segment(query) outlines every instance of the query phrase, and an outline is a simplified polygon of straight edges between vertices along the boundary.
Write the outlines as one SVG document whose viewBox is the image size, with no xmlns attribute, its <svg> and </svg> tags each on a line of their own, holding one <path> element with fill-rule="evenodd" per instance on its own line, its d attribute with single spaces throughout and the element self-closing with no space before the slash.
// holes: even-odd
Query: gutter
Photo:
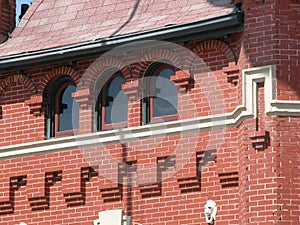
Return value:
<svg viewBox="0 0 300 225">
<path fill-rule="evenodd" d="M 42 65 L 50 65 L 59 62 L 66 62 L 99 56 L 104 52 L 121 45 L 136 41 L 153 40 L 159 40 L 177 43 L 199 39 L 213 37 L 230 34 L 243 31 L 243 23 L 244 13 L 236 10 L 235 12 L 228 14 L 212 18 L 189 23 L 168 26 L 160 28 L 128 34 L 110 37 L 86 42 L 47 49 L 43 50 L 0 57 L 0 71 L 6 72 L 10 71 L 27 69 Z"/>
</svg>

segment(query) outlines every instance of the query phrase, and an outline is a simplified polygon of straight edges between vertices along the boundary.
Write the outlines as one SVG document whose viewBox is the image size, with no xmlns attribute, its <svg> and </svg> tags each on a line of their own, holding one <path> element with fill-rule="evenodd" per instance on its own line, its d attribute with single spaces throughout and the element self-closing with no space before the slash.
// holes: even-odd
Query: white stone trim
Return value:
<svg viewBox="0 0 300 225">
<path fill-rule="evenodd" d="M 265 97 L 265 111 L 267 115 L 284 116 L 300 116 L 300 101 L 286 100 L 277 100 L 277 91 L 276 66 L 271 64 L 270 66 L 266 66 L 255 68 L 243 70 L 243 104 L 251 114 L 252 112 L 254 116 L 256 116 L 257 110 L 257 92 L 256 88 L 258 83 L 264 82 L 265 92 L 264 91 Z M 251 113 L 251 111 L 251 104 L 253 108 Z"/>
<path fill-rule="evenodd" d="M 270 111 L 270 101 L 275 98 L 276 94 L 276 70 L 275 66 L 263 66 L 265 67 L 254 68 L 243 70 L 242 74 L 243 76 L 243 104 L 249 112 L 256 117 L 257 115 L 257 102 L 258 96 L 257 89 L 258 83 L 264 82 L 264 86 L 265 90 L 264 94 L 265 98 L 265 111 L 268 112 Z"/>
<path fill-rule="evenodd" d="M 244 119 L 252 117 L 252 115 L 247 114 L 244 107 L 239 107 L 232 113 L 222 114 L 196 118 L 148 125 L 130 128 L 126 128 L 81 135 L 69 137 L 64 137 L 41 141 L 16 145 L 3 147 L 0 147 L 0 159 L 5 159 L 18 157 L 22 157 L 28 155 L 33 155 L 77 149 L 81 147 L 88 147 L 99 146 L 99 142 L 104 145 L 128 142 L 145 139 L 150 137 L 152 138 L 164 136 L 178 135 L 186 133 L 191 133 L 204 131 L 214 129 L 219 129 L 227 127 L 234 127 L 241 123 Z"/>
<path fill-rule="evenodd" d="M 11 146 L 0 147 L 0 159 L 6 159 L 18 157 L 23 157 L 29 155 L 33 155 L 77 149 L 86 146 L 98 146 L 100 142 L 104 145 L 118 143 L 130 142 L 132 141 L 163 136 L 167 136 L 198 132 L 229 127 L 235 127 L 242 123 L 246 118 L 255 118 L 257 114 L 257 84 L 261 82 L 265 82 L 265 108 L 268 115 L 300 116 L 300 101 L 286 101 L 276 100 L 276 71 L 274 65 L 243 70 L 243 90 L 242 105 L 238 106 L 233 112 L 202 117 L 154 124 L 136 127 L 119 129 L 69 137 L 56 138 L 48 140 Z"/>
</svg>

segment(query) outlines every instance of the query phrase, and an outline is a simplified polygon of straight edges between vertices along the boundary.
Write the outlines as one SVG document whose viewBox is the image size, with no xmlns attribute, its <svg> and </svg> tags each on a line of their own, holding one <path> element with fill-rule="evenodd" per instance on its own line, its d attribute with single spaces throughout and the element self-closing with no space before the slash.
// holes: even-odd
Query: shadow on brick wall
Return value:
<svg viewBox="0 0 300 225">
<path fill-rule="evenodd" d="M 217 152 L 216 148 L 211 150 L 204 151 L 198 152 L 196 154 L 196 175 L 192 177 L 187 177 L 178 179 L 179 187 L 181 189 L 181 193 L 189 193 L 194 192 L 201 191 L 201 172 L 204 170 L 208 163 L 215 160 L 217 156 Z"/>
<path fill-rule="evenodd" d="M 54 185 L 57 181 L 58 182 L 62 180 L 62 171 L 60 170 L 58 171 L 50 172 L 46 172 L 45 175 L 45 181 L 44 179 L 45 185 L 44 192 L 44 196 L 33 197 L 28 199 L 29 203 L 30 201 L 30 206 L 32 207 L 32 211 L 43 210 L 49 209 L 50 205 L 50 187 Z"/>
<path fill-rule="evenodd" d="M 27 182 L 27 176 L 26 175 L 22 176 L 10 177 L 9 196 L 9 197 L 8 201 L 4 201 L 0 202 L 0 215 L 3 215 L 10 214 L 14 213 L 15 203 L 15 192 L 19 190 L 22 186 L 26 186 Z"/>
<path fill-rule="evenodd" d="M 85 167 L 81 168 L 81 174 L 80 191 L 67 193 L 64 194 L 65 199 L 65 203 L 66 201 L 68 207 L 76 206 L 85 205 L 86 199 L 86 183 L 89 182 L 92 177 L 97 177 L 98 175 L 98 174 L 93 167 Z"/>
</svg>

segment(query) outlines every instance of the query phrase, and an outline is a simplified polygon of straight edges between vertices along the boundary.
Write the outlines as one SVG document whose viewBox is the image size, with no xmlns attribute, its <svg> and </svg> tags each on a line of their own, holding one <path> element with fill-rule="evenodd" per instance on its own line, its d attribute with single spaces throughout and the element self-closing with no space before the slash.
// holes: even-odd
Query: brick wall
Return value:
<svg viewBox="0 0 300 225">
<path fill-rule="evenodd" d="M 141 224 L 206 224 L 203 212 L 203 206 L 208 199 L 214 199 L 218 205 L 217 224 L 287 224 L 291 225 L 299 223 L 299 188 L 300 184 L 299 129 L 299 118 L 287 116 L 270 116 L 265 114 L 265 85 L 262 81 L 258 84 L 257 107 L 257 117 L 248 119 L 233 127 L 224 127 L 214 130 L 159 136 L 115 144 L 99 145 L 83 148 L 37 155 L 31 155 L 1 160 L 0 223 L 4 225 L 12 225 L 22 221 L 28 224 L 92 224 L 99 211 L 111 209 L 124 209 L 126 214 L 132 216 L 132 220 Z M 167 58 L 179 64 L 178 58 L 190 63 L 184 64 L 172 79 L 179 89 L 178 104 L 180 119 L 188 119 L 225 113 L 230 113 L 242 104 L 242 69 L 267 65 L 276 65 L 277 83 L 277 98 L 281 100 L 298 100 L 300 95 L 298 78 L 299 65 L 298 26 L 299 3 L 295 0 L 291 0 L 284 4 L 280 1 L 246 0 L 243 6 L 245 13 L 245 31 L 231 36 L 224 40 L 198 40 L 185 45 L 208 64 L 204 71 L 200 61 L 192 64 L 178 48 L 175 57 L 168 49 L 156 51 L 133 52 L 128 57 L 135 63 L 130 64 L 131 74 L 119 62 L 113 62 L 114 65 L 119 65 L 126 76 L 126 83 L 123 88 L 129 98 L 128 127 L 133 128 L 142 124 L 139 80 L 143 75 L 153 59 Z M 45 135 L 45 122 L 47 102 L 45 94 L 53 82 L 62 75 L 70 74 L 78 84 L 80 90 L 74 95 L 80 104 L 80 133 L 87 134 L 93 132 L 94 109 L 91 89 L 81 89 L 81 78 L 96 60 L 90 59 L 69 64 L 52 65 L 28 70 L 23 73 L 0 74 L 0 146 L 6 146 L 43 140 Z M 110 66 L 111 60 L 106 60 L 92 68 L 98 75 Z M 238 57 L 238 65 L 235 64 L 234 52 Z M 139 63 L 135 58 L 145 60 Z"/>
<path fill-rule="evenodd" d="M 122 208 L 126 210 L 127 215 L 131 215 L 133 220 L 143 224 L 161 224 L 179 222 L 189 224 L 205 224 L 202 214 L 202 208 L 208 198 L 221 202 L 218 215 L 221 220 L 228 221 L 223 224 L 238 224 L 238 164 L 236 147 L 237 141 L 237 128 L 230 128 L 221 132 L 215 131 L 161 137 L 89 149 L 85 149 L 20 158 L 3 161 L 4 169 L 8 171 L 2 178 L 2 193 L 1 224 L 10 224 L 17 220 L 24 221 L 30 224 L 48 224 L 51 216 L 51 224 L 84 224 L 97 218 L 97 212 L 105 209 Z M 187 83 L 180 83 L 181 74 L 175 74 L 173 79 L 181 90 L 178 99 L 180 119 L 184 119 L 221 113 L 230 112 L 237 106 L 237 85 L 228 81 L 227 76 L 222 70 L 230 71 L 227 60 L 233 58 L 224 53 L 222 48 L 227 48 L 220 41 L 210 40 L 204 50 L 202 41 L 193 43 L 189 46 L 208 63 L 214 77 L 212 81 L 207 71 L 203 73 L 200 64 L 194 64 L 193 80 L 187 78 Z M 46 104 L 39 104 L 36 110 L 33 96 L 42 96 L 59 75 L 70 74 L 76 79 L 77 74 L 83 74 L 93 61 L 77 62 L 74 67 L 64 66 L 53 66 L 25 71 L 23 75 L 6 74 L 1 81 L 3 91 L 1 96 L 2 116 L 2 127 L 7 126 L 8 108 L 15 108 L 18 101 L 22 105 L 31 126 L 26 131 L 26 136 L 31 133 L 39 134 L 34 137 L 18 136 L 1 128 L 2 146 L 44 139 Z M 82 96 L 90 94 L 78 91 L 77 98 L 81 105 L 81 133 L 90 133 L 92 129 L 86 125 L 92 117 L 93 107 L 88 105 Z M 138 99 L 133 99 L 129 115 L 129 127 L 141 125 L 141 117 L 136 117 L 136 112 L 141 109 Z M 137 65 L 137 78 L 141 78 L 147 68 Z M 168 52 L 153 52 L 151 58 L 161 57 Z M 212 62 L 222 58 L 222 63 L 217 66 Z M 18 123 L 15 127 L 16 132 L 20 132 L 21 128 Z M 22 122 L 24 117 L 19 116 L 16 120 Z M 113 156 L 113 162 L 109 158 L 103 161 L 108 156 Z M 216 106 L 222 100 L 220 109 Z M 215 89 L 208 88 L 214 85 L 218 87 Z M 25 95 L 21 99 L 21 89 Z M 15 137 L 15 142 L 7 141 Z M 205 56 L 204 51 L 212 52 Z M 17 89 L 20 93 L 9 91 Z M 21 109 L 15 110 L 21 114 Z M 113 178 L 114 182 L 108 180 Z"/>
<path fill-rule="evenodd" d="M 299 164 L 300 166 L 299 157 L 299 118 L 294 118 L 282 117 L 277 119 L 278 126 L 276 130 L 277 136 L 275 141 L 277 144 L 278 163 L 279 163 L 277 174 L 278 172 L 278 191 L 277 195 L 278 201 L 278 207 L 279 211 L 277 217 L 278 215 L 279 224 L 293 224 L 297 221 L 299 221 L 299 189 L 300 181 L 298 175 L 300 171 Z"/>
<path fill-rule="evenodd" d="M 15 14 L 16 4 L 15 0 L 1 0 L 0 3 L 0 16 L 1 14 L 0 23 L 0 43 L 4 42 L 8 37 L 8 35 L 13 29 L 15 25 Z"/>
<path fill-rule="evenodd" d="M 240 189 L 241 200 L 240 205 L 242 224 L 297 224 L 299 220 L 299 207 L 294 204 L 298 204 L 299 195 L 298 190 L 299 182 L 293 173 L 299 172 L 299 156 L 296 155 L 297 144 L 299 137 L 293 136 L 300 130 L 296 128 L 298 122 L 298 118 L 288 117 L 273 117 L 259 116 L 257 121 L 248 121 L 241 126 L 241 140 L 244 140 L 240 147 L 242 151 L 240 152 L 241 172 L 240 182 L 243 184 Z M 299 3 L 296 1 L 244 1 L 245 19 L 245 32 L 243 32 L 243 50 L 247 57 L 242 56 L 244 66 L 258 66 L 272 64 L 276 64 L 277 84 L 277 98 L 284 100 L 298 100 L 299 97 L 297 77 L 299 69 L 299 46 L 297 46 L 298 34 L 297 23 L 295 19 L 299 14 Z M 251 139 L 251 132 L 256 134 L 257 139 L 264 140 L 263 136 L 270 138 L 270 145 L 263 151 L 255 152 L 253 148 L 253 134 Z M 293 170 L 289 169 L 287 162 L 291 163 Z M 254 132 L 255 125 L 257 130 L 262 132 Z M 249 136 L 251 141 L 246 145 Z M 286 126 L 280 125 L 282 121 Z M 283 175 L 288 180 L 284 181 Z M 288 139 L 285 135 L 292 137 Z"/>
</svg>

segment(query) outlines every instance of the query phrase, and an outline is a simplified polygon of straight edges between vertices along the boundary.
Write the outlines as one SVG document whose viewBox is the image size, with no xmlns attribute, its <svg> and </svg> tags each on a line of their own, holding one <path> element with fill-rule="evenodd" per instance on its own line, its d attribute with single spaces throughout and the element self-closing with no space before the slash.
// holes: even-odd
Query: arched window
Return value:
<svg viewBox="0 0 300 225">
<path fill-rule="evenodd" d="M 68 77 L 69 76 L 64 76 L 55 82 L 50 90 L 49 95 L 50 105 L 49 103 L 48 120 L 48 132 L 47 136 L 50 137 L 64 136 L 69 135 L 73 135 L 78 128 L 79 124 L 79 105 L 72 96 L 72 93 L 76 92 L 77 88 L 75 83 L 72 78 Z"/>
<path fill-rule="evenodd" d="M 122 84 L 125 84 L 125 80 L 121 71 L 117 71 L 117 72 L 113 74 L 103 86 L 98 97 L 96 108 L 97 122 L 97 130 L 106 130 L 116 128 L 127 127 L 128 111 L 128 99 L 121 87 Z"/>
<path fill-rule="evenodd" d="M 174 67 L 168 64 L 162 63 L 156 63 L 150 67 L 145 74 L 144 81 L 146 88 L 144 92 L 143 105 L 143 119 L 144 123 L 160 122 L 161 121 L 176 120 L 178 117 L 177 107 L 178 97 L 177 95 L 178 89 L 173 83 L 169 77 L 175 75 Z"/>
</svg>

